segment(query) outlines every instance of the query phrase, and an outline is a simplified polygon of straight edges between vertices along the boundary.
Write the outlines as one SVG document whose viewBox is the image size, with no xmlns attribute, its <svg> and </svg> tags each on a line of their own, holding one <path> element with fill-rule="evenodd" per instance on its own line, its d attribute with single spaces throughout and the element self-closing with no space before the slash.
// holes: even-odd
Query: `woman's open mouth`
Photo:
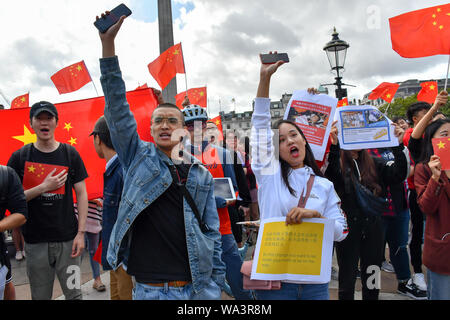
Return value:
<svg viewBox="0 0 450 320">
<path fill-rule="evenodd" d="M 297 158 L 300 154 L 299 155 L 299 150 L 296 146 L 292 146 L 290 149 L 290 153 L 292 157 Z"/>
</svg>

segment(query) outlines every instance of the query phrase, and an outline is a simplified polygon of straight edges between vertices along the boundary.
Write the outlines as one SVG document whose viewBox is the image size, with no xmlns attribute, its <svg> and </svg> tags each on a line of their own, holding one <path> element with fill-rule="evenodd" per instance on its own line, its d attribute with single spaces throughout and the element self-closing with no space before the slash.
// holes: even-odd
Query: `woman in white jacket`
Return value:
<svg viewBox="0 0 450 320">
<path fill-rule="evenodd" d="M 271 123 L 269 90 L 271 77 L 284 62 L 280 61 L 274 64 L 261 64 L 260 79 L 252 120 L 252 126 L 251 143 L 253 152 L 252 167 L 257 180 L 258 188 L 258 198 L 261 215 L 261 220 L 274 217 L 286 217 L 286 224 L 300 223 L 305 218 L 323 218 L 335 220 L 334 233 L 334 241 L 342 241 L 347 235 L 346 219 L 340 207 L 340 200 L 335 191 L 332 183 L 324 178 L 317 165 L 310 147 L 301 130 L 292 122 L 284 120 L 276 122 L 273 129 L 278 129 L 278 135 L 274 137 L 274 133 L 271 129 Z M 318 284 L 297 284 L 282 282 L 281 290 L 254 290 L 258 299 L 278 299 L 329 300 L 328 283 Z M 306 192 L 306 186 L 310 175 L 316 175 L 311 192 L 304 209 L 297 206 L 302 192 Z"/>
</svg>

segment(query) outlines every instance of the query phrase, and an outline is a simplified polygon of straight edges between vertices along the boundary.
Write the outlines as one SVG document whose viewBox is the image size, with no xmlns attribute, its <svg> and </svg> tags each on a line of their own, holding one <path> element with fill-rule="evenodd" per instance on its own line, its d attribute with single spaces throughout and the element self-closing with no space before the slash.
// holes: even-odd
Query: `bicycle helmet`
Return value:
<svg viewBox="0 0 450 320">
<path fill-rule="evenodd" d="M 208 116 L 205 108 L 202 107 L 198 105 L 193 104 L 185 107 L 182 111 L 183 114 L 185 119 L 185 123 L 188 123 L 194 121 L 206 121 L 208 120 Z"/>
</svg>

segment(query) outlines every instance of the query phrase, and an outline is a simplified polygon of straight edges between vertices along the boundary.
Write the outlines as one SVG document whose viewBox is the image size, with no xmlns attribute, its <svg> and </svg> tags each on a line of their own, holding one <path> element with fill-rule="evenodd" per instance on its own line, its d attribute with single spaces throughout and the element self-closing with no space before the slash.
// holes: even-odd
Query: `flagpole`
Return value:
<svg viewBox="0 0 450 320">
<path fill-rule="evenodd" d="M 83 63 L 85 67 L 88 72 L 90 78 L 96 92 L 97 98 L 99 95 L 97 89 L 93 80 L 88 69 L 84 60 L 83 59 Z"/>
<path fill-rule="evenodd" d="M 389 103 L 384 113 L 385 116 L 387 116 L 387 111 L 388 111 L 391 104 L 392 103 Z"/>
<path fill-rule="evenodd" d="M 185 71 L 185 78 L 186 94 L 186 98 L 188 95 L 188 85 L 187 78 L 186 65 L 184 59 L 184 53 L 182 47 L 182 42 L 180 42 L 181 52 L 182 50 L 182 56 L 183 64 Z"/>
<path fill-rule="evenodd" d="M 450 65 L 450 56 L 449 54 L 449 58 L 447 70 L 447 74 L 446 76 L 444 89 L 446 92 L 447 88 L 448 80 Z"/>
</svg>

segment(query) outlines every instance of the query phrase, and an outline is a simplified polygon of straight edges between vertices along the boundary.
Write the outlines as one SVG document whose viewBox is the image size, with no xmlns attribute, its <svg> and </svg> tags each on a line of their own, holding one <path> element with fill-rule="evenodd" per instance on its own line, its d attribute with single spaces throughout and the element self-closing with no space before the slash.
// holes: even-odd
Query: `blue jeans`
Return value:
<svg viewBox="0 0 450 320">
<path fill-rule="evenodd" d="M 429 300 L 450 300 L 450 275 L 445 275 L 436 273 L 431 271 L 432 270 L 427 269 L 427 296 Z"/>
<path fill-rule="evenodd" d="M 236 300 L 253 300 L 252 294 L 250 290 L 243 290 L 243 276 L 240 271 L 242 264 L 242 260 L 233 234 L 229 234 L 227 235 L 222 235 L 222 259 L 226 266 L 226 279 L 231 288 L 233 294 Z"/>
<path fill-rule="evenodd" d="M 87 248 L 89 253 L 90 259 L 91 268 L 93 273 L 93 278 L 95 279 L 100 276 L 100 267 L 99 263 L 93 260 L 93 258 L 95 254 L 99 244 L 100 234 L 96 234 L 87 232 L 85 234 L 85 239 L 87 243 L 86 249 Z"/>
<path fill-rule="evenodd" d="M 280 290 L 255 290 L 257 300 L 329 300 L 328 283 L 322 284 L 298 284 L 282 282 Z"/>
<path fill-rule="evenodd" d="M 410 266 L 410 258 L 407 250 L 409 225 L 410 217 L 408 208 L 392 217 L 382 217 L 383 225 L 383 231 L 387 242 L 389 246 L 390 258 L 391 262 L 393 265 L 397 278 L 399 281 L 411 279 Z"/>
<path fill-rule="evenodd" d="M 196 293 L 193 290 L 192 283 L 188 284 L 183 287 L 170 287 L 166 284 L 162 287 L 151 286 L 137 282 L 133 290 L 133 300 L 219 300 L 221 297 L 221 290 L 219 286 L 211 279 L 209 284 L 203 289 L 200 292 Z"/>
</svg>

